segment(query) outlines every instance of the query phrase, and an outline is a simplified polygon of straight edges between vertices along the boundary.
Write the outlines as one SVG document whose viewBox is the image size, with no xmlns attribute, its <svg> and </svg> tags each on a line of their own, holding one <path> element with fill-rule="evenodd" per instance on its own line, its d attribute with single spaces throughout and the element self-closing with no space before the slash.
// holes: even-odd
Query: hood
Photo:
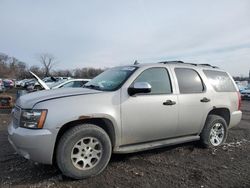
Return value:
<svg viewBox="0 0 250 188">
<path fill-rule="evenodd" d="M 16 105 L 22 108 L 27 109 L 32 109 L 35 104 L 43 101 L 50 100 L 58 98 L 68 97 L 72 96 L 85 95 L 99 93 L 103 92 L 104 91 L 92 90 L 94 89 L 80 88 L 63 88 L 61 89 L 50 90 L 46 90 L 30 93 L 22 96 L 16 101 Z"/>
<path fill-rule="evenodd" d="M 42 87 L 46 90 L 50 90 L 50 87 L 42 80 L 35 74 L 31 71 L 29 71 L 32 75 Z"/>
</svg>

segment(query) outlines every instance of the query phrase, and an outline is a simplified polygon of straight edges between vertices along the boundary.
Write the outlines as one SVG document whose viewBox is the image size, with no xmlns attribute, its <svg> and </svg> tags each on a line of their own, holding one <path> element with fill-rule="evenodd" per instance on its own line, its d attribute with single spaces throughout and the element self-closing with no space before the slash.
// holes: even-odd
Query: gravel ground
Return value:
<svg viewBox="0 0 250 188">
<path fill-rule="evenodd" d="M 10 116 L 8 111 L 0 111 L 0 118 L 0 187 L 94 187 L 186 187 L 198 187 L 202 188 L 209 187 L 250 187 L 250 101 L 243 101 L 242 107 L 243 113 L 243 118 L 240 125 L 230 130 L 227 143 L 222 146 L 215 149 L 203 149 L 198 146 L 197 142 L 190 143 L 132 154 L 120 155 L 113 155 L 109 164 L 105 171 L 98 176 L 84 180 L 72 180 L 61 175 L 60 171 L 54 166 L 38 164 L 27 160 L 16 154 L 7 140 L 7 126 L 10 120 Z"/>
</svg>

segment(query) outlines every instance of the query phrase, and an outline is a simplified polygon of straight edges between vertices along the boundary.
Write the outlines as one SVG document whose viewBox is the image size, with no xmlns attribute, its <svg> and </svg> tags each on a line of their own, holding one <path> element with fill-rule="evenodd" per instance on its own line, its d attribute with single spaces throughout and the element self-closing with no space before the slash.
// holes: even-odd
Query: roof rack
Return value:
<svg viewBox="0 0 250 188">
<path fill-rule="evenodd" d="M 160 62 L 158 63 L 169 64 L 181 63 L 182 65 L 182 63 L 185 64 L 196 66 L 206 66 L 214 68 L 219 68 L 217 66 L 213 66 L 209 64 L 202 64 L 188 63 L 182 61 L 176 60 L 178 61 L 166 61 Z"/>
<path fill-rule="evenodd" d="M 209 64 L 197 64 L 203 66 L 208 66 L 214 68 L 219 68 L 217 66 L 213 66 Z"/>
<path fill-rule="evenodd" d="M 172 63 L 185 63 L 182 61 L 177 60 L 175 61 L 168 61 L 158 62 L 161 63 L 165 64 Z"/>
</svg>

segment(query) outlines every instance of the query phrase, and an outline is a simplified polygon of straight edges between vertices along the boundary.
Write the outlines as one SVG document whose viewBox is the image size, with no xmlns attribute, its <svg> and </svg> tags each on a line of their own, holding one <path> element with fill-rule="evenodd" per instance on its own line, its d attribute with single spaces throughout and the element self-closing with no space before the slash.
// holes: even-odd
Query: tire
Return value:
<svg viewBox="0 0 250 188">
<path fill-rule="evenodd" d="M 59 141 L 56 155 L 57 165 L 64 175 L 74 179 L 81 179 L 91 177 L 96 175 L 100 173 L 104 170 L 108 163 L 111 157 L 112 147 L 110 139 L 106 132 L 101 128 L 95 125 L 91 124 L 82 124 L 74 127 L 65 132 Z"/>
<path fill-rule="evenodd" d="M 221 116 L 215 115 L 208 115 L 205 125 L 200 135 L 200 139 L 202 146 L 206 148 L 215 147 L 222 145 L 226 140 L 228 133 L 228 127 L 226 122 Z"/>
</svg>

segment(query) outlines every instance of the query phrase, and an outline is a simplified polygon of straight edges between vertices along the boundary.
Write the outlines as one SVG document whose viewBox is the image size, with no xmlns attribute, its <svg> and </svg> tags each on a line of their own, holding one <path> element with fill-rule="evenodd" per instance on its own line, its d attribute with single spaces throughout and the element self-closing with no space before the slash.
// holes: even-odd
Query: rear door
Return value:
<svg viewBox="0 0 250 188">
<path fill-rule="evenodd" d="M 177 133 L 178 136 L 181 136 L 197 134 L 200 130 L 204 123 L 205 115 L 206 117 L 210 104 L 210 99 L 205 86 L 201 77 L 197 71 L 193 69 L 189 68 L 174 68 L 173 72 L 174 70 L 177 80 L 177 84 L 179 88 L 179 93 L 178 97 L 179 105 L 179 121 Z"/>
</svg>

